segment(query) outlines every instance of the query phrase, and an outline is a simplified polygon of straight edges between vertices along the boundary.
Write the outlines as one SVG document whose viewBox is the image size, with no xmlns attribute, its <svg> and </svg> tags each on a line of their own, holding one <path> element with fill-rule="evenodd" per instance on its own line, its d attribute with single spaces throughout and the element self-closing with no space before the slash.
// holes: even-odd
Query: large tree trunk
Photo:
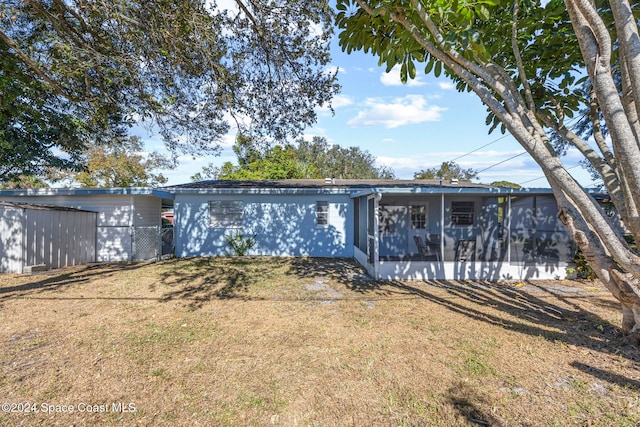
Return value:
<svg viewBox="0 0 640 427">
<path fill-rule="evenodd" d="M 594 125 L 595 147 L 566 127 L 562 103 L 550 98 L 546 101 L 557 106 L 555 111 L 537 106 L 531 96 L 529 83 L 537 78 L 525 74 L 527 70 L 519 50 L 532 42 L 518 39 L 518 6 L 524 4 L 516 0 L 513 7 L 510 46 L 513 51 L 515 65 L 504 55 L 496 55 L 490 59 L 485 58 L 471 47 L 446 41 L 450 27 L 439 25 L 443 12 L 434 13 L 417 0 L 410 0 L 411 7 L 405 7 L 387 2 L 356 0 L 359 7 L 373 18 L 368 22 L 358 15 L 343 14 L 341 25 L 359 35 L 345 45 L 367 51 L 371 49 L 390 65 L 407 55 L 402 49 L 407 37 L 412 37 L 431 58 L 441 63 L 481 99 L 486 106 L 540 166 L 549 181 L 558 202 L 560 217 L 598 277 L 620 303 L 622 310 L 622 330 L 636 341 L 640 338 L 640 256 L 626 242 L 619 224 L 613 224 L 596 202 L 568 172 L 555 148 L 549 141 L 548 129 L 553 129 L 571 146 L 577 148 L 600 174 L 627 229 L 640 241 L 640 54 L 640 36 L 629 0 L 609 0 L 615 17 L 615 33 L 599 14 L 598 6 L 589 0 L 564 0 L 592 88 L 592 99 L 589 105 Z M 481 26 L 490 41 L 494 44 L 493 29 Z M 454 28 L 466 29 L 467 22 L 450 22 Z M 600 126 L 603 119 L 611 141 L 606 140 Z M 621 88 L 616 85 L 616 65 L 620 68 Z M 371 27 L 362 30 L 363 22 Z M 518 69 L 515 77 L 512 69 Z M 377 38 L 377 44 L 370 37 Z"/>
<path fill-rule="evenodd" d="M 623 332 L 633 342 L 640 343 L 640 280 L 629 273 L 622 271 L 620 267 L 608 253 L 596 232 L 589 227 L 582 217 L 575 215 L 573 206 L 567 206 L 568 200 L 561 194 L 556 193 L 560 210 L 559 218 L 568 229 L 574 241 L 583 253 L 589 265 L 599 279 L 604 285 L 621 304 L 622 312 L 622 321 L 621 328 Z"/>
</svg>

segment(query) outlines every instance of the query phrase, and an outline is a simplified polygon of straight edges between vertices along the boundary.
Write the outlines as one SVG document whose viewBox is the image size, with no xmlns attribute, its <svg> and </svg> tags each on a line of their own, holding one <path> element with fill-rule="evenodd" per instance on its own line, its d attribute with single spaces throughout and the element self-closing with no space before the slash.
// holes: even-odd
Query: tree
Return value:
<svg viewBox="0 0 640 427">
<path fill-rule="evenodd" d="M 490 184 L 490 185 L 495 187 L 508 188 L 521 189 L 522 187 L 521 185 L 508 181 L 495 181 Z"/>
<path fill-rule="evenodd" d="M 560 154 L 550 141 L 549 133 L 555 133 L 569 146 L 574 147 L 600 175 L 624 223 L 637 241 L 640 236 L 640 40 L 638 33 L 638 0 L 609 0 L 597 3 L 586 0 L 552 0 L 544 3 L 513 0 L 482 0 L 475 2 L 405 0 L 401 1 L 355 0 L 337 0 L 340 45 L 348 52 L 359 50 L 373 53 L 388 70 L 400 63 L 403 82 L 418 74 L 417 64 L 424 64 L 424 73 L 443 74 L 453 79 L 459 90 L 473 91 L 489 109 L 487 124 L 511 133 L 543 170 L 557 201 L 561 219 L 599 278 L 622 305 L 622 329 L 637 339 L 640 335 L 640 256 L 624 239 L 622 230 L 609 220 L 596 201 L 576 181 L 562 164 Z M 594 143 L 582 138 L 568 126 L 568 120 L 583 107 L 588 108 Z M 609 140 L 602 133 L 603 125 L 609 130 Z M 588 83 L 589 91 L 582 90 L 584 81 Z"/>
<path fill-rule="evenodd" d="M 262 148 L 252 139 L 244 135 L 240 135 L 233 146 L 233 150 L 237 157 L 237 166 L 228 161 L 219 168 L 209 165 L 202 172 L 193 176 L 192 180 L 204 177 L 218 179 L 251 180 L 278 179 L 322 179 L 327 177 L 345 179 L 391 179 L 395 176 L 390 168 L 375 166 L 375 157 L 370 153 L 357 147 L 344 148 L 338 145 L 330 145 L 325 138 L 315 137 L 310 141 L 299 139 L 296 144 L 276 145 L 270 148 Z"/>
<path fill-rule="evenodd" d="M 81 171 L 68 171 L 57 176 L 57 179 L 67 178 L 78 183 L 82 187 L 153 187 L 166 183 L 167 179 L 160 173 L 154 173 L 159 169 L 173 168 L 172 162 L 155 151 L 148 154 L 143 153 L 144 143 L 137 137 L 133 136 L 124 139 L 121 143 L 103 146 L 93 145 L 86 151 L 87 165 L 86 169 Z"/>
<path fill-rule="evenodd" d="M 392 169 L 384 166 L 377 166 L 375 157 L 369 152 L 358 147 L 352 147 L 344 148 L 337 144 L 331 145 L 324 137 L 313 137 L 311 142 L 302 138 L 297 141 L 296 156 L 302 162 L 315 167 L 317 171 L 314 177 L 319 179 L 324 178 L 355 179 L 394 179 L 394 173 Z"/>
<path fill-rule="evenodd" d="M 220 178 L 221 168 L 211 163 L 203 167 L 202 171 L 198 172 L 190 177 L 191 182 L 197 182 L 207 180 L 216 180 Z"/>
<path fill-rule="evenodd" d="M 50 167 L 70 168 L 78 161 L 80 153 L 84 147 L 85 134 L 83 125 L 71 115 L 63 113 L 68 103 L 54 95 L 40 82 L 31 75 L 25 67 L 10 54 L 7 45 L 0 39 L 0 183 L 18 182 L 25 176 L 44 175 Z"/>
<path fill-rule="evenodd" d="M 439 168 L 430 168 L 414 173 L 414 179 L 442 179 L 444 180 L 457 179 L 464 181 L 470 181 L 477 178 L 478 172 L 471 168 L 464 169 L 453 161 L 448 162 L 443 162 Z"/>
<path fill-rule="evenodd" d="M 276 180 L 295 179 L 306 178 L 305 173 L 304 164 L 298 161 L 293 147 L 289 145 L 284 146 L 276 145 L 262 154 L 257 154 L 249 159 L 238 156 L 238 163 L 237 167 L 230 162 L 226 162 L 220 169 L 219 178 L 227 180 L 268 180 L 272 179 Z M 239 146 L 235 144 L 234 149 L 238 155 L 239 152 L 235 149 Z"/>
<path fill-rule="evenodd" d="M 233 121 L 243 133 L 259 138 L 294 136 L 316 119 L 314 107 L 328 103 L 338 88 L 335 74 L 327 72 L 333 13 L 324 1 L 277 0 L 266 3 L 249 0 L 235 0 L 235 6 L 225 9 L 208 0 L 186 0 L 178 2 L 163 0 L 6 0 L 0 3 L 0 87 L 4 99 L 6 86 L 11 86 L 8 100 L 0 105 L 0 141 L 3 151 L 0 168 L 10 168 L 13 174 L 42 172 L 40 166 L 55 166 L 64 159 L 77 165 L 87 142 L 101 144 L 115 142 L 114 136 L 138 120 L 157 129 L 172 153 L 215 153 L 221 136 L 228 132 Z M 67 152 L 65 156 L 55 156 L 56 148 Z M 17 113 L 19 120 L 6 120 Z M 22 133 L 18 140 L 10 134 Z"/>
<path fill-rule="evenodd" d="M 39 188 L 49 188 L 49 184 L 45 181 L 37 176 L 31 175 L 21 175 L 14 177 L 11 179 L 0 182 L 0 189 L 12 189 Z"/>
</svg>

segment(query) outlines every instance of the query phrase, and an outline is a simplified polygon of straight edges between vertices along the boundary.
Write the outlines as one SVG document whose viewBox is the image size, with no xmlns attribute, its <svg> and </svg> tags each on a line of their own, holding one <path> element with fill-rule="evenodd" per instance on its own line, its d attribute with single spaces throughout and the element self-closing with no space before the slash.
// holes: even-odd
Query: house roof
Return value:
<svg viewBox="0 0 640 427">
<path fill-rule="evenodd" d="M 524 189 L 504 188 L 464 181 L 436 180 L 353 180 L 327 179 L 325 180 L 263 180 L 259 181 L 221 180 L 212 180 L 190 183 L 162 188 L 166 191 L 175 194 L 340 194 L 358 197 L 376 193 L 385 194 L 440 194 L 444 193 L 477 194 L 550 194 L 551 189 Z"/>
<path fill-rule="evenodd" d="M 320 189 L 335 188 L 362 189 L 375 187 L 396 188 L 439 187 L 492 188 L 491 186 L 484 184 L 479 184 L 462 181 L 455 183 L 448 180 L 389 180 L 382 179 L 372 180 L 354 179 L 350 180 L 334 179 L 293 179 L 289 180 L 211 180 L 189 183 L 163 188 L 168 191 L 186 189 L 245 189 L 249 188 L 256 189 L 260 188 L 265 189 L 283 189 L 287 188 L 292 189 Z"/>
<path fill-rule="evenodd" d="M 550 188 L 532 189 L 519 189 L 494 187 L 490 185 L 461 181 L 456 182 L 449 180 L 386 180 L 378 179 L 364 180 L 320 179 L 299 179 L 297 180 L 263 180 L 259 181 L 239 180 L 210 180 L 158 188 L 60 188 L 0 190 L 0 196 L 70 196 L 93 195 L 151 195 L 162 199 L 163 206 L 170 207 L 176 194 L 263 194 L 267 195 L 288 194 L 331 194 L 358 197 L 376 193 L 381 194 L 532 194 L 551 194 Z"/>
</svg>

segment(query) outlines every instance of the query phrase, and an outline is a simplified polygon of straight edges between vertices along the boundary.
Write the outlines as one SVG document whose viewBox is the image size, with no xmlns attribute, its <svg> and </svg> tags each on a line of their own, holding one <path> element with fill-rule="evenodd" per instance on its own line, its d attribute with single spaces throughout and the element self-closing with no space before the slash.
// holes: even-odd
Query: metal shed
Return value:
<svg viewBox="0 0 640 427">
<path fill-rule="evenodd" d="M 172 247 L 171 242 L 163 245 L 161 238 L 161 212 L 163 207 L 172 207 L 173 195 L 161 190 L 146 188 L 82 188 L 78 189 L 68 188 L 48 188 L 44 189 L 24 189 L 0 190 L 0 201 L 43 204 L 67 207 L 97 212 L 95 262 L 111 262 L 153 260 L 157 259 L 164 253 L 163 249 Z"/>
<path fill-rule="evenodd" d="M 48 269 L 96 262 L 96 229 L 97 213 L 89 211 L 65 207 L 38 204 L 9 202 L 0 202 L 0 273 L 21 273 L 35 265 Z"/>
</svg>

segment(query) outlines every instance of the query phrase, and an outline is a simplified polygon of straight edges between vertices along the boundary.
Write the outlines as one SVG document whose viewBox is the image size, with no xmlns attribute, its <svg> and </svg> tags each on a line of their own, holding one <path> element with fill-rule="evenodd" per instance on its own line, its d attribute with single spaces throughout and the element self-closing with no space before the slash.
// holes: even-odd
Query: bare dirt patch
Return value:
<svg viewBox="0 0 640 427">
<path fill-rule="evenodd" d="M 373 282 L 351 261 L 263 258 L 199 258 L 146 264 L 108 265 L 71 269 L 30 276 L 0 275 L 0 369 L 1 425 L 143 425 L 192 426 L 196 425 L 371 426 L 406 425 L 533 426 L 550 425 L 635 426 L 640 424 L 640 349 L 621 340 L 619 306 L 598 283 L 565 281 L 498 284 L 471 282 Z"/>
</svg>

